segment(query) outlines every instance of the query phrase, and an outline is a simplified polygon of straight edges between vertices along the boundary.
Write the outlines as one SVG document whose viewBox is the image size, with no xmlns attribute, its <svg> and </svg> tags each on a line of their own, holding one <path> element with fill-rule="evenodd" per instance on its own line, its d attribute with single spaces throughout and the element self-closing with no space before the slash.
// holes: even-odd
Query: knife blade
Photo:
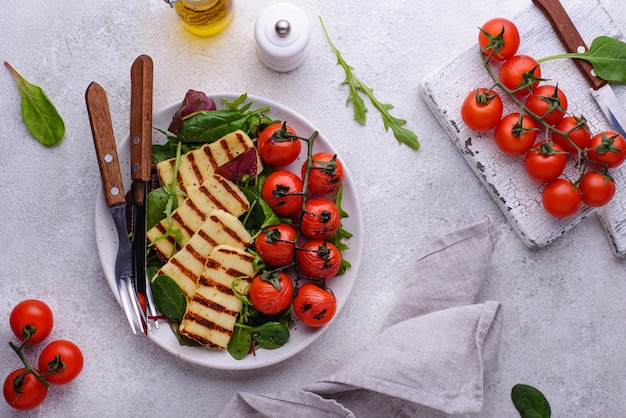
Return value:
<svg viewBox="0 0 626 418">
<path fill-rule="evenodd" d="M 147 259 L 147 243 L 146 239 L 147 215 L 147 202 L 148 184 L 151 178 L 152 125 L 153 65 L 152 59 L 146 55 L 140 55 L 133 63 L 131 69 L 130 140 L 131 174 L 132 183 L 131 187 L 132 217 L 133 278 L 137 294 L 144 298 L 143 310 L 145 318 L 156 316 L 149 278 L 146 273 Z M 146 324 L 146 331 L 150 329 L 150 320 Z M 153 322 L 158 329 L 158 321 Z"/>
<path fill-rule="evenodd" d="M 575 63 L 591 87 L 590 92 L 593 97 L 611 125 L 615 130 L 626 137 L 626 110 L 619 102 L 614 92 L 608 83 L 594 74 L 592 65 L 587 61 L 579 59 L 574 59 Z M 588 51 L 587 46 L 559 0 L 533 0 L 533 3 L 545 14 L 562 43 L 567 51 L 571 53 Z"/>
<path fill-rule="evenodd" d="M 131 328 L 136 335 L 136 328 L 143 329 L 142 319 L 135 293 L 132 287 L 132 247 L 128 235 L 126 219 L 126 205 L 124 189 L 106 92 L 99 84 L 92 82 L 89 86 L 85 94 L 88 113 L 105 196 L 106 203 L 110 210 L 118 235 L 118 250 L 115 267 L 116 283 L 119 299 Z"/>
</svg>

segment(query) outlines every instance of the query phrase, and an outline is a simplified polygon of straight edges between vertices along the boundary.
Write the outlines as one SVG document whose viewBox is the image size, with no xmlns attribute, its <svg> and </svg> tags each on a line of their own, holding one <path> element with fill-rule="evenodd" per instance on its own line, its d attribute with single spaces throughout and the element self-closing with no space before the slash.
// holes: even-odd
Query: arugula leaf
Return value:
<svg viewBox="0 0 626 418">
<path fill-rule="evenodd" d="M 512 402 L 520 414 L 521 418 L 549 418 L 551 415 L 551 408 L 545 396 L 537 389 L 531 386 L 522 384 L 516 384 L 511 391 Z"/>
<path fill-rule="evenodd" d="M 606 36 L 599 36 L 593 40 L 591 45 L 588 50 L 582 53 L 571 53 L 555 55 L 539 59 L 538 62 L 541 62 L 553 59 L 562 58 L 575 58 L 585 60 L 591 63 L 594 71 L 597 76 L 607 81 L 626 82 L 626 43 L 614 38 Z"/>
<path fill-rule="evenodd" d="M 390 104 L 386 104 L 378 101 L 374 95 L 373 90 L 356 77 L 353 72 L 354 68 L 347 64 L 340 52 L 332 42 L 320 16 L 319 19 L 326 37 L 337 58 L 337 63 L 342 66 L 346 74 L 346 78 L 341 85 L 348 85 L 349 89 L 347 104 L 353 103 L 354 113 L 354 119 L 358 121 L 361 125 L 365 125 L 367 109 L 363 100 L 359 94 L 360 91 L 367 96 L 372 104 L 381 114 L 386 132 L 391 129 L 398 143 L 405 144 L 415 150 L 419 150 L 420 144 L 416 134 L 410 130 L 404 127 L 406 120 L 400 119 L 393 116 L 388 111 L 394 107 Z"/>
<path fill-rule="evenodd" d="M 44 91 L 39 87 L 30 83 L 19 74 L 6 60 L 4 63 L 16 80 L 18 85 L 21 97 L 21 103 L 22 117 L 25 124 L 30 133 L 42 144 L 46 146 L 52 146 L 57 144 L 61 141 L 65 134 L 65 125 L 63 120 L 57 110 Z"/>
</svg>

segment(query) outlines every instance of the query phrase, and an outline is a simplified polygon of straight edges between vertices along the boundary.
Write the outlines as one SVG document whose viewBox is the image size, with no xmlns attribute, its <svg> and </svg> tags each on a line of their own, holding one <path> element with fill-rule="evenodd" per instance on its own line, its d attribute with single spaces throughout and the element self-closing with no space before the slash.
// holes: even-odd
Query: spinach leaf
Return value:
<svg viewBox="0 0 626 418">
<path fill-rule="evenodd" d="M 575 58 L 585 60 L 591 63 L 594 71 L 597 76 L 607 81 L 626 82 L 626 43 L 614 38 L 606 36 L 599 36 L 593 40 L 591 45 L 588 50 L 582 53 L 574 53 L 560 54 L 547 57 L 537 60 L 540 62 L 560 58 Z"/>
<path fill-rule="evenodd" d="M 243 324 L 237 323 L 236 327 L 242 328 L 248 331 L 253 339 L 262 347 L 270 349 L 273 349 L 281 347 L 288 341 L 290 333 L 287 327 L 282 322 L 271 321 L 255 327 L 249 326 Z"/>
<path fill-rule="evenodd" d="M 39 87 L 30 83 L 25 79 L 7 62 L 4 63 L 16 80 L 18 85 L 21 97 L 21 107 L 23 120 L 30 133 L 42 144 L 46 146 L 53 146 L 60 142 L 64 136 L 65 132 L 65 125 L 63 120 L 57 110 L 43 90 Z"/>
<path fill-rule="evenodd" d="M 159 311 L 168 318 L 180 321 L 183 317 L 186 309 L 187 301 L 185 295 L 175 281 L 167 275 L 158 275 L 152 282 L 152 292 L 155 303 Z"/>
<path fill-rule="evenodd" d="M 245 358 L 250 351 L 252 341 L 252 337 L 250 332 L 242 327 L 236 325 L 235 328 L 227 346 L 227 350 L 232 357 L 238 360 Z"/>
<path fill-rule="evenodd" d="M 547 400 L 539 390 L 531 386 L 522 384 L 517 384 L 512 388 L 511 395 L 512 401 L 522 418 L 549 418 L 551 415 L 551 409 Z"/>
</svg>

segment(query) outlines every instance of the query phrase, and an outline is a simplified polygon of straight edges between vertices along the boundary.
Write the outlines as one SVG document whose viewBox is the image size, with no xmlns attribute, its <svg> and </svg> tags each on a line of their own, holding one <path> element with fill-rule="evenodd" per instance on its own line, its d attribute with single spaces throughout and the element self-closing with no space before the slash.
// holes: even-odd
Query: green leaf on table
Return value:
<svg viewBox="0 0 626 418">
<path fill-rule="evenodd" d="M 607 81 L 626 82 L 626 43 L 614 38 L 606 36 L 599 36 L 593 40 L 591 45 L 588 50 L 582 53 L 571 53 L 554 55 L 540 59 L 539 62 L 560 58 L 575 58 L 585 60 L 592 64 L 594 72 L 597 76 Z"/>
<path fill-rule="evenodd" d="M 514 405 L 522 418 L 549 418 L 551 415 L 551 408 L 545 396 L 537 389 L 531 386 L 522 384 L 516 384 L 511 391 L 511 397 Z"/>
<path fill-rule="evenodd" d="M 386 132 L 390 127 L 395 137 L 399 144 L 404 144 L 415 150 L 419 150 L 420 144 L 416 134 L 410 130 L 404 127 L 406 120 L 400 119 L 391 115 L 389 111 L 394 106 L 378 101 L 374 95 L 373 90 L 356 77 L 353 72 L 354 68 L 347 64 L 340 52 L 334 45 L 331 40 L 322 20 L 321 17 L 319 19 L 326 37 L 337 58 L 337 63 L 342 66 L 346 74 L 346 78 L 341 84 L 348 85 L 349 89 L 347 104 L 352 103 L 354 110 L 354 119 L 362 125 L 366 124 L 366 115 L 367 109 L 360 93 L 366 94 L 372 104 L 380 113 L 382 117 Z"/>
<path fill-rule="evenodd" d="M 60 142 L 64 136 L 65 132 L 65 125 L 63 120 L 54 106 L 44 91 L 39 87 L 30 83 L 19 74 L 8 62 L 4 63 L 16 80 L 18 85 L 21 97 L 21 105 L 22 117 L 25 124 L 30 133 L 41 143 L 46 146 L 53 146 Z"/>
</svg>

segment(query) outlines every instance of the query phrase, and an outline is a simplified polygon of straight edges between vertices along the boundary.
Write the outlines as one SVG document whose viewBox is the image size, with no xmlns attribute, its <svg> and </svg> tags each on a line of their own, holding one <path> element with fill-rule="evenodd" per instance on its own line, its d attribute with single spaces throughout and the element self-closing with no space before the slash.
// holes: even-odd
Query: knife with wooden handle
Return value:
<svg viewBox="0 0 626 418">
<path fill-rule="evenodd" d="M 141 55 L 134 62 L 131 69 L 130 141 L 131 172 L 132 234 L 133 258 L 133 277 L 137 294 L 142 296 L 144 300 L 144 317 L 155 316 L 156 312 L 151 292 L 150 281 L 146 273 L 146 264 L 147 244 L 146 240 L 147 218 L 147 202 L 148 184 L 151 178 L 152 124 L 153 78 L 153 61 L 148 55 Z M 150 322 L 148 319 L 144 330 L 150 329 Z M 154 325 L 158 327 L 156 320 Z"/>
<path fill-rule="evenodd" d="M 614 130 L 626 137 L 626 112 L 608 83 L 594 74 L 592 65 L 587 61 L 579 59 L 574 59 L 574 61 L 591 87 L 590 92 L 593 97 L 607 118 Z M 559 38 L 568 52 L 572 53 L 588 51 L 587 46 L 559 0 L 533 0 L 533 2 L 546 16 L 550 22 Z"/>
</svg>

